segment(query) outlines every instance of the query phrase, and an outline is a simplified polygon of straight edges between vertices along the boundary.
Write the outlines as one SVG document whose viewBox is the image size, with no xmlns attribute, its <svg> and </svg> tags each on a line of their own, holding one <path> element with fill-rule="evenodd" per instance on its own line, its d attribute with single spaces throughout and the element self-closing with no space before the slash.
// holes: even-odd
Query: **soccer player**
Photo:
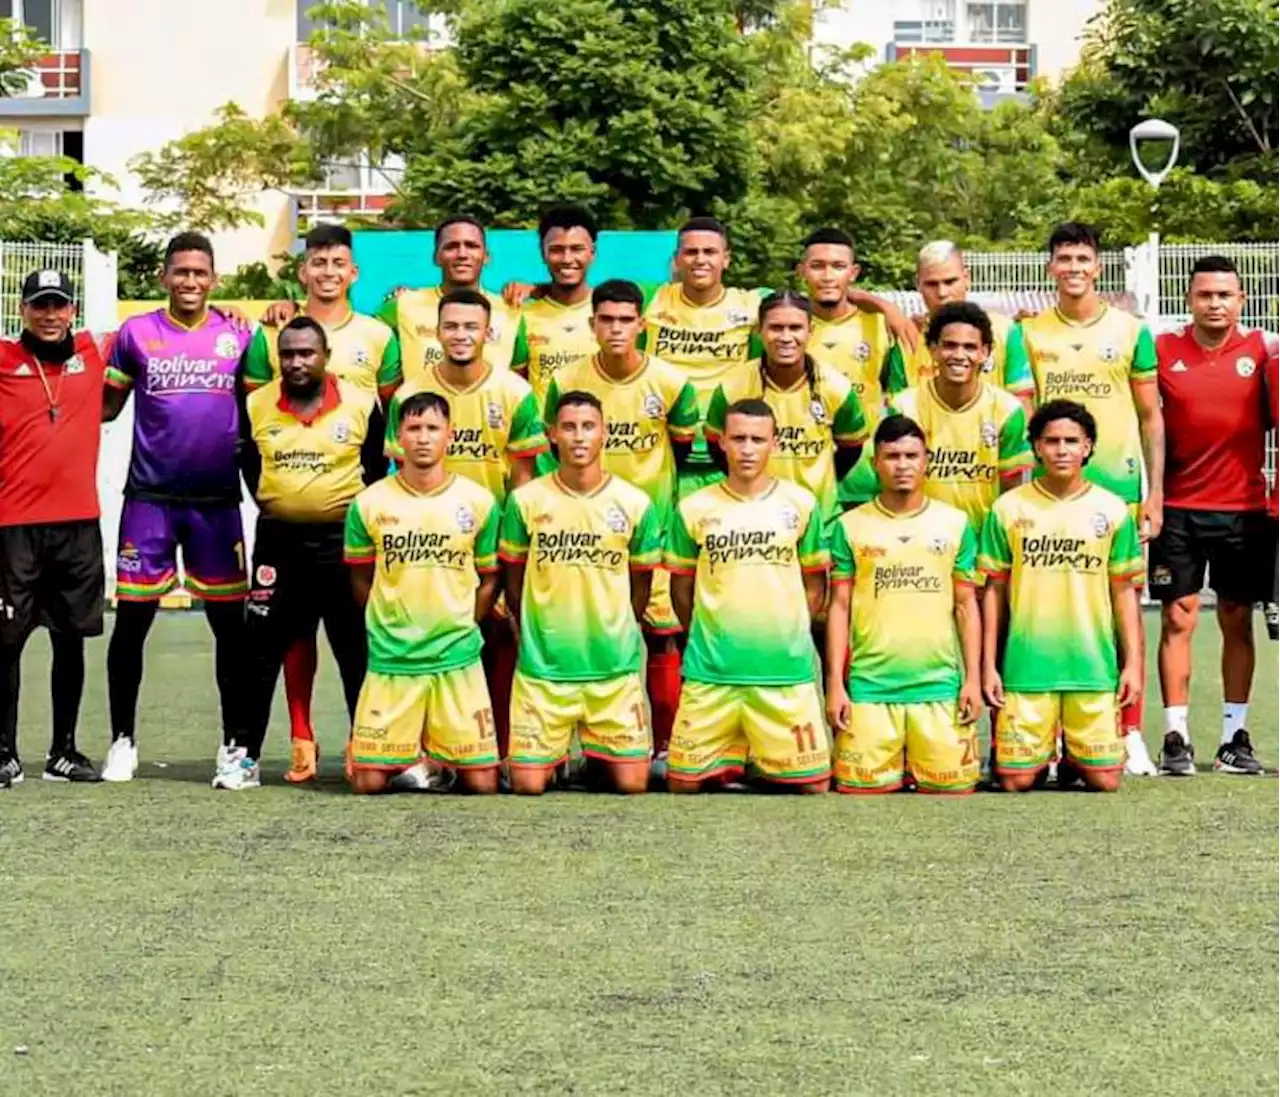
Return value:
<svg viewBox="0 0 1280 1097">
<path fill-rule="evenodd" d="M 177 558 L 180 547 L 187 590 L 202 602 L 215 645 L 215 673 L 220 701 L 224 741 L 242 737 L 241 707 L 244 601 L 248 588 L 240 504 L 241 492 L 237 454 L 239 435 L 237 374 L 250 337 L 247 332 L 207 306 L 208 296 L 216 282 L 213 248 L 206 236 L 183 232 L 168 241 L 161 277 L 169 295 L 166 307 L 125 320 L 114 341 L 106 377 L 106 418 L 115 419 L 133 392 L 135 403 L 132 452 L 119 531 L 115 621 L 107 656 L 112 742 L 101 774 L 107 782 L 132 780 L 138 765 L 135 728 L 145 642 L 162 597 L 177 586 Z"/>
<path fill-rule="evenodd" d="M 860 271 L 852 238 L 839 228 L 824 228 L 813 232 L 802 243 L 802 255 L 795 272 L 804 283 L 812 302 L 812 335 L 808 351 L 818 364 L 836 369 L 850 381 L 866 416 L 871 430 L 883 415 L 886 398 L 906 385 L 906 361 L 900 346 L 891 336 L 884 313 L 858 307 L 849 298 Z"/>
<path fill-rule="evenodd" d="M 445 456 L 451 439 L 448 401 L 435 392 L 419 392 L 407 398 L 400 406 L 398 441 L 402 456 L 399 471 L 360 492 L 346 514 L 345 555 L 360 606 L 364 606 L 368 643 L 368 670 L 358 703 L 351 736 L 349 780 L 355 793 L 391 791 L 395 774 L 416 766 L 423 751 L 432 762 L 457 772 L 464 790 L 490 794 L 498 791 L 499 763 L 492 708 L 480 660 L 482 641 L 478 625 L 494 605 L 499 580 L 496 550 L 501 512 L 489 491 L 445 468 Z"/>
<path fill-rule="evenodd" d="M 950 240 L 938 240 L 926 244 L 919 253 L 917 261 L 916 287 L 924 302 L 927 312 L 920 325 L 926 330 L 933 315 L 944 304 L 966 301 L 970 286 L 969 273 L 961 250 Z M 1020 331 L 1009 317 L 997 312 L 988 312 L 992 328 L 991 350 L 982 368 L 987 380 L 1009 391 L 1022 401 L 1029 415 L 1035 393 L 1035 384 Z M 937 366 L 926 340 L 922 341 L 909 361 L 908 374 L 913 385 L 934 375 Z"/>
<path fill-rule="evenodd" d="M 1144 571 L 1141 550 L 1131 512 L 1119 496 L 1085 479 L 1082 471 L 1092 456 L 1098 432 L 1092 412 L 1072 401 L 1052 400 L 1038 408 L 1028 429 L 1043 476 L 998 498 L 988 516 L 980 542 L 980 566 L 987 580 L 983 593 L 983 692 L 996 714 L 995 733 L 996 775 L 1004 791 L 1027 791 L 1054 757 L 1059 730 L 1065 750 L 1058 776 L 1068 783 L 1077 775 L 1090 790 L 1113 791 L 1119 788 L 1125 756 L 1118 711 L 1143 689 L 1143 666 L 1137 585 Z M 1000 639 L 1008 627 L 1000 666 Z"/>
<path fill-rule="evenodd" d="M 1133 509 L 1141 540 L 1158 537 L 1163 519 L 1165 454 L 1164 427 L 1156 381 L 1156 356 L 1153 338 L 1143 321 L 1102 301 L 1095 288 L 1101 269 L 1099 235 L 1094 227 L 1074 221 L 1059 225 L 1050 236 L 1048 272 L 1057 285 L 1057 306 L 1020 323 L 1020 336 L 1029 358 L 1040 404 L 1064 398 L 1084 405 L 1098 422 L 1099 442 L 1085 470 L 1086 479 L 1120 496 Z M 1154 775 L 1156 771 L 1142 737 L 1142 695 L 1131 695 L 1121 714 L 1127 754 L 1126 767 L 1131 775 Z M 1148 482 L 1146 500 L 1141 496 L 1144 461 Z"/>
<path fill-rule="evenodd" d="M 560 468 L 512 492 L 504 514 L 500 546 L 508 606 L 519 624 L 519 659 L 511 696 L 509 765 L 513 792 L 540 795 L 567 754 L 574 730 L 579 730 L 584 756 L 603 768 L 609 784 L 620 793 L 646 792 L 652 743 L 649 717 L 640 674 L 644 651 L 639 623 L 650 598 L 650 574 L 662 556 L 662 531 L 656 508 L 643 490 L 604 470 L 605 419 L 600 401 L 590 393 L 569 390 L 560 395 L 550 429 Z"/>
<path fill-rule="evenodd" d="M 696 393 L 679 368 L 637 349 L 636 340 L 644 325 L 642 290 L 632 282 L 610 279 L 595 289 L 592 296 L 592 323 L 599 350 L 594 358 L 562 367 L 548 387 L 545 420 L 553 423 L 562 392 L 588 392 L 600 401 L 605 417 L 604 470 L 641 488 L 652 501 L 665 538 L 675 496 L 677 469 L 687 461 L 699 419 Z M 663 568 L 653 572 L 649 601 L 642 623 L 648 654 L 645 669 L 656 755 L 662 756 L 667 750 L 681 686 L 680 655 L 675 639 L 682 629 L 671 605 L 669 576 Z"/>
<path fill-rule="evenodd" d="M 287 323 L 278 338 L 281 378 L 247 395 L 241 417 L 243 475 L 259 506 L 246 625 L 247 654 L 246 727 L 243 737 L 226 741 L 219 755 L 212 787 L 237 791 L 260 786 L 259 762 L 276 684 L 285 653 L 299 638 L 314 635 L 321 620 L 338 666 L 349 712 L 353 718 L 366 667 L 366 640 L 363 610 L 355 597 L 343 558 L 346 509 L 365 486 L 386 475 L 380 407 L 372 394 L 327 372 L 328 344 L 323 325 L 304 315 Z"/>
<path fill-rule="evenodd" d="M 56 782 L 95 782 L 100 774 L 76 746 L 76 730 L 84 681 L 84 639 L 102 634 L 105 584 L 96 477 L 106 364 L 91 334 L 71 331 L 76 313 L 70 282 L 59 271 L 43 270 L 28 274 L 21 287 L 22 333 L 17 340 L 0 340 L 0 586 L 0 788 L 10 788 L 25 779 L 17 742 L 21 656 L 29 635 L 43 623 L 49 628 L 52 651 L 51 684 L 53 736 L 42 776 Z"/>
<path fill-rule="evenodd" d="M 298 276 L 307 294 L 301 313 L 323 325 L 330 350 L 327 371 L 386 402 L 403 381 L 399 341 L 387 325 L 372 317 L 353 312 L 349 293 L 358 276 L 349 229 L 336 225 L 319 225 L 307 234 Z M 284 778 L 294 784 L 310 780 L 316 775 L 317 759 L 311 708 L 318 657 L 316 635 L 299 638 L 286 655 L 284 665 L 285 692 L 291 731 L 291 765 Z M 277 344 L 279 329 L 263 325 L 250 345 L 244 368 L 244 385 L 251 390 L 264 385 L 280 374 Z"/>
<path fill-rule="evenodd" d="M 1272 336 L 1238 326 L 1245 295 L 1235 263 L 1222 256 L 1207 256 L 1195 262 L 1186 296 L 1191 323 L 1156 339 L 1159 392 L 1167 435 L 1164 523 L 1150 547 L 1149 582 L 1151 595 L 1162 602 L 1159 672 L 1167 725 L 1159 771 L 1165 775 L 1190 776 L 1195 774 L 1193 746 L 1187 720 L 1194 634 L 1206 569 L 1217 598 L 1216 613 L 1222 637 L 1221 669 L 1224 698 L 1221 739 L 1214 766 L 1223 773 L 1261 774 L 1246 724 L 1255 660 L 1252 621 L 1254 604 L 1270 594 L 1266 486 L 1262 472 L 1269 419 L 1264 374 L 1276 347 Z"/>
<path fill-rule="evenodd" d="M 1033 462 L 1026 434 L 1026 416 L 1018 398 L 987 380 L 982 365 L 990 357 L 993 334 L 989 315 L 972 302 L 958 301 L 941 305 L 930 317 L 926 338 L 935 362 L 934 377 L 890 398 L 890 412 L 907 416 L 924 431 L 930 454 L 924 489 L 926 495 L 964 511 L 977 535 L 997 495 L 1019 485 Z M 840 500 L 844 505 L 858 504 L 875 497 L 882 490 L 876 462 L 866 454 L 840 486 Z"/>
<path fill-rule="evenodd" d="M 924 430 L 910 418 L 900 415 L 886 418 L 875 431 L 874 461 L 882 489 L 873 501 L 843 515 L 831 528 L 832 594 L 826 631 L 827 714 L 837 734 L 835 776 L 839 792 L 882 793 L 902 789 L 907 771 L 920 793 L 972 793 L 980 776 L 975 722 L 981 708 L 981 623 L 974 589 L 978 537 L 964 512 L 927 496 L 924 488 L 928 453 Z"/>
<path fill-rule="evenodd" d="M 421 289 L 404 289 L 391 294 L 375 314 L 398 334 L 403 358 L 405 381 L 420 384 L 429 371 L 442 363 L 445 357 L 438 325 L 440 304 L 443 298 L 458 291 L 482 294 L 489 303 L 489 324 L 483 335 L 483 357 L 497 372 L 506 371 L 511 366 L 520 320 L 519 310 L 507 305 L 499 295 L 484 294 L 480 287 L 480 279 L 488 257 L 485 229 L 479 221 L 464 215 L 454 215 L 444 219 L 436 228 L 434 260 L 442 273 L 442 285 Z"/>
<path fill-rule="evenodd" d="M 586 279 L 594 258 L 597 229 L 594 219 L 581 207 L 565 206 L 549 210 L 540 221 L 538 232 L 543 258 L 552 279 L 541 294 L 525 301 L 511 366 L 527 378 L 539 407 L 543 406 L 549 384 L 557 370 L 590 361 L 598 346 L 592 324 L 592 290 Z"/>
<path fill-rule="evenodd" d="M 765 298 L 759 306 L 758 325 L 763 346 L 761 359 L 749 370 L 732 376 L 717 386 L 707 410 L 705 433 L 719 465 L 725 461 L 719 443 L 725 429 L 727 409 L 738 401 L 751 398 L 763 400 L 773 411 L 777 428 L 769 460 L 769 474 L 798 483 L 815 495 L 824 521 L 834 516 L 838 483 L 856 463 L 868 434 L 862 407 L 849 379 L 833 368 L 818 365 L 809 353 L 811 303 L 805 295 L 784 289 Z"/>
<path fill-rule="evenodd" d="M 743 773 L 749 753 L 756 773 L 768 782 L 791 786 L 809 794 L 826 792 L 830 777 L 830 743 L 815 675 L 817 664 L 810 622 L 825 607 L 827 555 L 822 539 L 822 516 L 816 498 L 802 486 L 770 475 L 769 462 L 776 432 L 773 410 L 762 400 L 744 400 L 728 407 L 720 444 L 727 456 L 728 476 L 686 497 L 675 508 L 665 554 L 676 612 L 689 633 L 683 668 L 684 682 L 669 754 L 668 789 L 674 792 L 696 792 L 706 779 Z"/>
<path fill-rule="evenodd" d="M 438 326 L 445 359 L 427 369 L 419 381 L 407 383 L 392 401 L 388 413 L 388 454 L 398 459 L 399 408 L 414 391 L 434 392 L 445 398 L 451 409 L 451 437 L 445 467 L 484 486 L 503 507 L 510 491 L 534 478 L 536 458 L 548 448 L 542 421 L 528 382 L 508 369 L 500 369 L 485 358 L 486 332 L 490 329 L 491 299 L 474 290 L 456 290 L 440 298 Z M 500 748 L 506 754 L 510 687 L 515 665 L 515 647 L 511 624 L 500 604 L 481 625 L 485 643 L 483 658 L 493 704 Z"/>
</svg>

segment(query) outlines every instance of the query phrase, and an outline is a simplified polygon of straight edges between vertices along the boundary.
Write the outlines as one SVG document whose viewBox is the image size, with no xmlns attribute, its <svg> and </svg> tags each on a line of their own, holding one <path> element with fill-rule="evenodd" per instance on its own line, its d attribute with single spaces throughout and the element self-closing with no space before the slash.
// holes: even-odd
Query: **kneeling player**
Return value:
<svg viewBox="0 0 1280 1097">
<path fill-rule="evenodd" d="M 674 608 L 690 635 L 683 662 L 684 680 L 669 754 L 668 787 L 672 792 L 696 792 L 706 779 L 743 773 L 749 753 L 756 774 L 768 781 L 794 785 L 804 792 L 825 793 L 830 780 L 830 744 L 816 680 L 816 655 L 811 636 L 811 621 L 825 602 L 827 555 L 822 543 L 820 510 L 814 494 L 794 483 L 772 477 L 767 468 L 776 440 L 776 421 L 768 403 L 750 398 L 728 406 L 719 442 L 726 456 L 727 477 L 684 498 L 674 510 L 666 551 Z"/>
<path fill-rule="evenodd" d="M 660 518 L 644 491 L 603 470 L 604 419 L 599 398 L 583 391 L 568 391 L 559 397 L 549 431 L 560 462 L 559 469 L 513 491 L 507 502 L 500 545 L 508 606 L 519 622 L 518 660 L 511 696 L 509 770 L 515 793 L 541 794 L 568 752 L 573 731 L 578 730 L 585 757 L 605 766 L 613 788 L 622 793 L 646 792 L 652 743 L 650 720 L 641 678 L 644 644 L 639 623 L 649 599 L 651 574 L 661 551 Z"/>
<path fill-rule="evenodd" d="M 400 407 L 397 440 L 402 456 L 399 471 L 359 493 L 348 512 L 344 547 L 358 601 L 366 606 L 369 664 L 353 724 L 349 753 L 351 788 L 358 793 L 387 792 L 395 775 L 416 765 L 423 750 L 434 763 L 456 771 L 465 790 L 489 794 L 498 790 L 499 758 L 491 703 L 480 659 L 482 643 L 478 622 L 493 608 L 498 582 L 496 550 L 500 511 L 491 493 L 473 481 L 445 470 L 445 457 L 452 437 L 448 402 L 437 393 L 423 392 L 409 396 Z"/>
<path fill-rule="evenodd" d="M 974 723 L 981 705 L 980 682 L 981 626 L 975 592 L 976 537 L 963 511 L 925 496 L 924 484 L 928 455 L 923 429 L 911 418 L 896 415 L 882 422 L 875 433 L 874 468 L 882 489 L 874 500 L 843 515 L 832 528 L 833 591 L 827 626 L 827 712 L 837 733 L 835 775 L 839 792 L 888 793 L 902 788 L 907 769 L 920 793 L 971 793 L 979 780 L 979 753 Z M 843 669 L 851 653 L 847 691 Z"/>
<path fill-rule="evenodd" d="M 1142 582 L 1143 562 L 1136 527 L 1123 499 L 1085 480 L 1082 473 L 1097 440 L 1096 422 L 1086 407 L 1057 399 L 1037 409 L 1028 431 L 1044 476 L 997 499 L 985 523 L 981 539 L 980 565 L 988 580 L 983 595 L 983 686 L 988 702 L 999 711 L 995 722 L 996 774 L 1005 791 L 1029 790 L 1054 755 L 1056 729 L 1061 728 L 1065 757 L 1092 790 L 1113 791 L 1119 787 L 1126 753 L 1120 731 L 1120 709 L 1143 690 L 1141 627 L 1136 583 Z M 997 669 L 998 639 L 1008 623 L 1002 671 Z"/>
</svg>

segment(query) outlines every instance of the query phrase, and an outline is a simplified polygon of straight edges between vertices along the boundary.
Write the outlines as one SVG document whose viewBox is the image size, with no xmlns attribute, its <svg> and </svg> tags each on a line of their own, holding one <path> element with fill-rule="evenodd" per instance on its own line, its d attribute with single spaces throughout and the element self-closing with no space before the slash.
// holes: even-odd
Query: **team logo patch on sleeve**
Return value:
<svg viewBox="0 0 1280 1097">
<path fill-rule="evenodd" d="M 240 341 L 232 334 L 227 331 L 218 335 L 215 341 L 214 348 L 215 353 L 218 357 L 229 360 L 239 358 L 241 351 Z"/>
</svg>

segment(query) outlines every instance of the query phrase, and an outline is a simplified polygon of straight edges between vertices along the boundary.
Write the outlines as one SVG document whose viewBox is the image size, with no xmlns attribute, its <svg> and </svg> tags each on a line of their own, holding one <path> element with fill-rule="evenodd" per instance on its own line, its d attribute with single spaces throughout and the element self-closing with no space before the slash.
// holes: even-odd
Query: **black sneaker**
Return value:
<svg viewBox="0 0 1280 1097">
<path fill-rule="evenodd" d="M 0 790 L 11 788 L 23 782 L 24 778 L 24 772 L 20 761 L 17 756 L 9 756 L 0 761 Z"/>
<path fill-rule="evenodd" d="M 1164 776 L 1186 777 L 1195 775 L 1194 750 L 1190 743 L 1177 731 L 1170 731 L 1164 736 L 1159 767 L 1159 775 Z"/>
<path fill-rule="evenodd" d="M 73 750 L 48 757 L 42 776 L 44 780 L 55 782 L 90 783 L 100 782 L 102 776 L 85 755 Z"/>
<path fill-rule="evenodd" d="M 1264 773 L 1263 765 L 1255 758 L 1250 737 L 1245 729 L 1236 731 L 1231 741 L 1220 746 L 1214 761 L 1214 769 L 1223 773 L 1241 775 L 1260 775 Z"/>
<path fill-rule="evenodd" d="M 1273 641 L 1280 641 L 1280 604 L 1269 601 L 1264 604 L 1264 616 L 1269 639 Z"/>
</svg>

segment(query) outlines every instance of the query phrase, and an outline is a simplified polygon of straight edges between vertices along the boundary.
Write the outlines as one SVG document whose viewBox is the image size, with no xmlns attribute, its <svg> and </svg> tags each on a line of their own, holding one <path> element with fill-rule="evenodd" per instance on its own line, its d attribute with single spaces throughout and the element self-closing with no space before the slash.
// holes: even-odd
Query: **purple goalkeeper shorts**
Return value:
<svg viewBox="0 0 1280 1097">
<path fill-rule="evenodd" d="M 116 596 L 123 601 L 155 601 L 178 586 L 177 551 L 181 547 L 186 589 L 194 596 L 208 601 L 244 599 L 248 586 L 245 566 L 242 521 L 238 504 L 194 504 L 125 499 L 121 518 L 116 570 Z"/>
</svg>

